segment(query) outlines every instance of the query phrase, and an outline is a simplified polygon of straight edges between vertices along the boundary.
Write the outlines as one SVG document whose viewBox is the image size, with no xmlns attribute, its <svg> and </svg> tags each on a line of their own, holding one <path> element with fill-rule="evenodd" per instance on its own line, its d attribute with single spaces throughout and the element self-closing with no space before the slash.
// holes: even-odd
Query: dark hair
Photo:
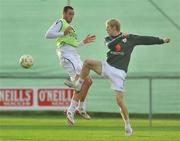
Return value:
<svg viewBox="0 0 180 141">
<path fill-rule="evenodd" d="M 63 12 L 67 12 L 69 9 L 73 10 L 73 7 L 69 6 L 65 6 L 63 9 Z"/>
</svg>

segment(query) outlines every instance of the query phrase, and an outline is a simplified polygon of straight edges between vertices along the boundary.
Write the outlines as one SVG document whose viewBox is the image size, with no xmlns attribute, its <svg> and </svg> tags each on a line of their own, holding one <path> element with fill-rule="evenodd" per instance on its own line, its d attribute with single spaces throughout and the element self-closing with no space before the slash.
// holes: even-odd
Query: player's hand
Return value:
<svg viewBox="0 0 180 141">
<path fill-rule="evenodd" d="M 84 44 L 90 43 L 94 41 L 96 38 L 96 36 L 94 35 L 87 35 L 83 41 Z"/>
<path fill-rule="evenodd" d="M 125 38 L 126 38 L 130 35 L 126 32 L 124 33 L 122 33 L 122 37 Z"/>
<path fill-rule="evenodd" d="M 73 30 L 74 29 L 70 26 L 69 26 L 65 29 L 64 34 L 65 35 L 66 35 L 72 32 Z"/>
<path fill-rule="evenodd" d="M 164 43 L 169 43 L 170 42 L 170 38 L 164 38 L 163 41 L 164 39 Z"/>
</svg>

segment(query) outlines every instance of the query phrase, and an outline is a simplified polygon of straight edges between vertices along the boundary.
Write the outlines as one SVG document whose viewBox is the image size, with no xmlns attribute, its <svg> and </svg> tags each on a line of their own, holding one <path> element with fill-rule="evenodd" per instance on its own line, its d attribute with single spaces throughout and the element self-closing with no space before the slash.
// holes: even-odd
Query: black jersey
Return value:
<svg viewBox="0 0 180 141">
<path fill-rule="evenodd" d="M 133 50 L 136 45 L 148 45 L 159 44 L 163 44 L 164 42 L 164 40 L 157 37 L 147 36 L 142 36 L 130 34 L 126 36 L 123 36 L 122 32 L 120 35 L 113 37 L 109 36 L 105 37 L 105 41 L 106 45 L 109 49 L 108 53 L 107 54 L 107 63 L 112 66 L 116 68 L 124 70 L 126 72 L 127 72 L 129 63 L 130 61 L 131 54 Z"/>
</svg>

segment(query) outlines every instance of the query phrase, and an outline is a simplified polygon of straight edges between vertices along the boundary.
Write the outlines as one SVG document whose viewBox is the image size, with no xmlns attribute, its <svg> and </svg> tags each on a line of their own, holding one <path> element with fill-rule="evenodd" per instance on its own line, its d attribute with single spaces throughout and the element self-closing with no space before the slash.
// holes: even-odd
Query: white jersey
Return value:
<svg viewBox="0 0 180 141">
<path fill-rule="evenodd" d="M 64 32 L 59 32 L 59 30 L 60 30 L 62 26 L 62 22 L 60 20 L 56 20 L 50 27 L 47 31 L 45 35 L 46 38 L 50 39 L 54 39 L 58 37 L 64 36 Z M 76 55 L 78 54 L 77 52 L 77 48 L 74 47 L 70 45 L 66 44 L 59 46 L 57 50 L 59 53 L 59 50 L 62 56 Z M 82 41 L 80 42 L 79 43 L 78 47 L 82 47 L 84 44 Z"/>
</svg>

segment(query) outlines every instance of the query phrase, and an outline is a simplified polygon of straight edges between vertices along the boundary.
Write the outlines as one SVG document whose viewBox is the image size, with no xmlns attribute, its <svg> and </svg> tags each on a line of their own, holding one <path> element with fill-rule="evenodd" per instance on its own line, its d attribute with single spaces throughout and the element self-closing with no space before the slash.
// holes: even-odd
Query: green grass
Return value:
<svg viewBox="0 0 180 141">
<path fill-rule="evenodd" d="M 0 116 L 0 141 L 125 141 L 123 140 L 132 141 L 178 141 L 180 138 L 180 121 L 173 119 L 157 119 L 153 120 L 153 127 L 148 127 L 148 119 L 132 119 L 132 124 L 134 131 L 134 135 L 130 137 L 124 136 L 123 125 L 122 120 L 118 118 L 95 118 L 89 121 L 81 119 L 76 119 L 76 124 L 72 127 L 66 127 L 66 121 L 65 117 L 61 116 L 33 116 L 35 117 L 29 116 L 16 116 L 18 117 L 12 116 Z"/>
</svg>

